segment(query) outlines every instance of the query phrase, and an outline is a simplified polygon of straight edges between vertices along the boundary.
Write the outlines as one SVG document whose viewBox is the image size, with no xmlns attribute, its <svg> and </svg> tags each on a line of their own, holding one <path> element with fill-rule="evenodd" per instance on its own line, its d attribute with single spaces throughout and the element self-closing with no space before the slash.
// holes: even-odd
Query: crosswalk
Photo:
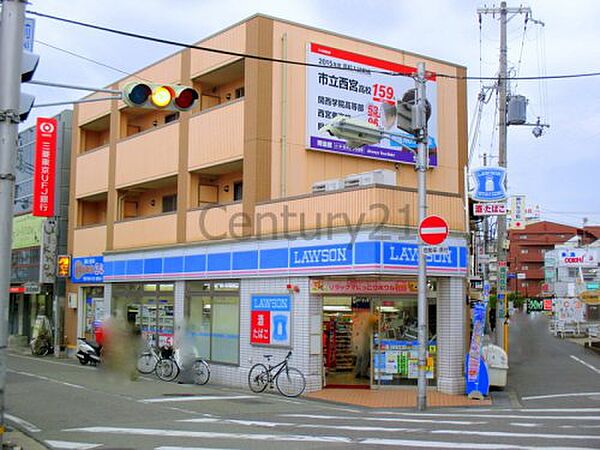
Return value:
<svg viewBox="0 0 600 450">
<path fill-rule="evenodd" d="M 600 449 L 600 408 L 490 409 L 457 409 L 432 412 L 351 410 L 326 414 L 317 414 L 308 412 L 276 413 L 262 412 L 258 418 L 233 414 L 226 416 L 199 414 L 162 423 L 160 427 L 116 426 L 96 425 L 64 429 L 59 440 L 46 442 L 53 449 L 122 448 L 160 450 L 206 450 L 277 449 L 342 448 L 365 448 L 498 449 Z M 73 441 L 67 440 L 64 436 L 73 436 Z"/>
</svg>

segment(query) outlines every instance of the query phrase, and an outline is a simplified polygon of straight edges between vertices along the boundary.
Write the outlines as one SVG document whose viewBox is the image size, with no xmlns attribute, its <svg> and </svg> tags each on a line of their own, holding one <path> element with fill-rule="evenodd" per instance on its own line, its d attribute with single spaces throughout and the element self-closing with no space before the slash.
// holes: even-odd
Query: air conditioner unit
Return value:
<svg viewBox="0 0 600 450">
<path fill-rule="evenodd" d="M 322 192 L 339 190 L 344 188 L 344 185 L 341 179 L 331 179 L 331 180 L 327 180 L 313 183 L 312 188 L 312 193 L 318 193 Z"/>
<path fill-rule="evenodd" d="M 361 186 L 367 186 L 377 184 L 393 186 L 397 186 L 396 171 L 385 169 L 378 169 L 372 171 L 350 175 L 344 179 L 344 188 L 349 188 Z"/>
</svg>

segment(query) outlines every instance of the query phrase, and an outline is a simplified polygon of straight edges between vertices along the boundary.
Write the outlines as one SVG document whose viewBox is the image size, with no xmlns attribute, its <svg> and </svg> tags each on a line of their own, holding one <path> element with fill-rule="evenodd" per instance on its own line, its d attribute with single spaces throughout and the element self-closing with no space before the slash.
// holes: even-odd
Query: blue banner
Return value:
<svg viewBox="0 0 600 450">
<path fill-rule="evenodd" d="M 71 282 L 76 283 L 102 283 L 104 280 L 104 262 L 102 256 L 92 256 L 94 257 L 74 258 L 72 259 Z"/>
</svg>

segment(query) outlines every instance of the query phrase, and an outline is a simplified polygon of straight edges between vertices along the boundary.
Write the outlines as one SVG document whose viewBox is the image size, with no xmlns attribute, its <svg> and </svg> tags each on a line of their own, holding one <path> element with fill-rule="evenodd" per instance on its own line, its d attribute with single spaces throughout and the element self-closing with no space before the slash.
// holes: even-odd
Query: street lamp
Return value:
<svg viewBox="0 0 600 450">
<path fill-rule="evenodd" d="M 426 76 L 424 63 L 418 63 L 415 81 L 416 87 L 412 94 L 412 98 L 406 94 L 396 107 L 383 103 L 384 112 L 386 116 L 395 118 L 396 126 L 413 135 L 408 138 L 417 142 L 417 151 L 402 142 L 408 139 L 406 135 L 386 131 L 366 122 L 355 119 L 339 116 L 320 129 L 335 137 L 345 140 L 350 148 L 355 148 L 367 145 L 374 145 L 384 138 L 389 139 L 399 144 L 404 148 L 416 154 L 416 169 L 418 173 L 418 188 L 419 224 L 426 218 L 426 173 L 428 162 L 428 140 L 427 123 L 431 110 L 426 98 Z M 417 406 L 420 411 L 426 409 L 426 355 L 428 344 L 428 322 L 426 264 L 423 242 L 418 238 L 418 375 Z"/>
</svg>

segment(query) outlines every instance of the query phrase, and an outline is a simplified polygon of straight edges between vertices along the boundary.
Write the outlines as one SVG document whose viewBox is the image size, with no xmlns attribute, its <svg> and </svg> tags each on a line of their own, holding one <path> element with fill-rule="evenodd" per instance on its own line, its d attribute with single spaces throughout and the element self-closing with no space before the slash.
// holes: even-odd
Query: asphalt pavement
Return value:
<svg viewBox="0 0 600 450">
<path fill-rule="evenodd" d="M 477 449 L 600 448 L 600 356 L 576 344 L 549 336 L 545 317 L 516 314 L 511 325 L 511 339 L 509 385 L 503 395 L 514 396 L 513 403 L 498 402 L 492 407 L 430 409 L 422 413 L 411 409 L 378 410 L 340 405 L 305 399 L 287 399 L 275 393 L 255 394 L 246 389 L 235 389 L 211 384 L 200 386 L 161 382 L 152 376 L 133 382 L 120 379 L 100 368 L 78 366 L 77 362 L 19 355 L 10 355 L 6 401 L 9 421 L 49 447 L 56 449 L 126 449 L 147 450 L 266 449 L 464 448 Z"/>
</svg>

